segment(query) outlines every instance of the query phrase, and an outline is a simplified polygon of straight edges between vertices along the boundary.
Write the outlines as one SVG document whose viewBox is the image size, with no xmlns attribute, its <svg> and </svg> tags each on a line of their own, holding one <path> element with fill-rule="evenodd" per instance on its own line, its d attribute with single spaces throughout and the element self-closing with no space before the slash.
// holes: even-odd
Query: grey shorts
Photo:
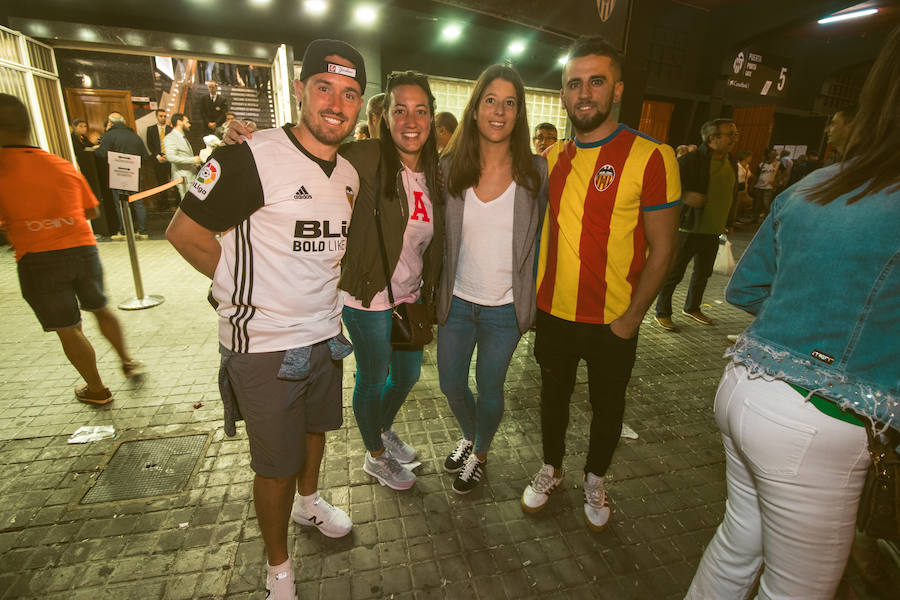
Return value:
<svg viewBox="0 0 900 600">
<path fill-rule="evenodd" d="M 299 381 L 286 381 L 277 378 L 285 352 L 253 353 L 236 353 L 228 360 L 226 369 L 245 423 L 250 445 L 251 467 L 256 473 L 265 477 L 292 477 L 300 471 L 305 459 L 306 433 L 336 430 L 342 426 L 342 361 L 332 359 L 327 342 L 321 342 L 312 347 L 309 376 Z"/>
</svg>

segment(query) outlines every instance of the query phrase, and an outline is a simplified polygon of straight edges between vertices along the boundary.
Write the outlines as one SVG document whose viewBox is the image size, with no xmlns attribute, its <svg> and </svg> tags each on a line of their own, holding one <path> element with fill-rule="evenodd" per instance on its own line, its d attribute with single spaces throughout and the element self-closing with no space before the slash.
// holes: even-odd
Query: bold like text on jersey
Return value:
<svg viewBox="0 0 900 600">
<path fill-rule="evenodd" d="M 331 231 L 334 226 L 330 220 L 296 220 L 295 225 L 293 251 L 300 252 L 345 251 L 348 222 L 341 220 L 340 231 Z"/>
</svg>

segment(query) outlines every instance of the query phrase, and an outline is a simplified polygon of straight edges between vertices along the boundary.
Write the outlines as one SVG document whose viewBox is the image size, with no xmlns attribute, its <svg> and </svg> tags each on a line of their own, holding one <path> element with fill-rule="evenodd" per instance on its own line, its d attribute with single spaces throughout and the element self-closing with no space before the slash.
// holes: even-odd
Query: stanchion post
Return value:
<svg viewBox="0 0 900 600">
<path fill-rule="evenodd" d="M 131 215 L 128 196 L 120 193 L 119 197 L 122 211 L 126 237 L 136 293 L 136 297 L 128 299 L 120 303 L 118 307 L 123 310 L 137 310 L 154 307 L 164 302 L 164 298 L 159 295 L 153 295 L 145 296 L 137 254 L 133 222 Z"/>
</svg>

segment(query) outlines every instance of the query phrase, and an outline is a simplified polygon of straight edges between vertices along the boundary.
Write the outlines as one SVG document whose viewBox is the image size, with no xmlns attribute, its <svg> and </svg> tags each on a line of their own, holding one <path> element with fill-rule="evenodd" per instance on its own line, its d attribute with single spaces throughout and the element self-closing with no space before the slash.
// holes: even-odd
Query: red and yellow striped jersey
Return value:
<svg viewBox="0 0 900 600">
<path fill-rule="evenodd" d="M 612 135 L 597 142 L 582 144 L 574 140 L 562 140 L 546 151 L 549 173 L 549 201 L 541 232 L 537 280 L 537 305 L 539 309 L 565 320 L 596 324 L 609 323 L 623 314 L 628 307 L 646 260 L 647 252 L 641 213 L 675 206 L 680 203 L 681 187 L 678 165 L 672 148 L 621 124 Z"/>
</svg>

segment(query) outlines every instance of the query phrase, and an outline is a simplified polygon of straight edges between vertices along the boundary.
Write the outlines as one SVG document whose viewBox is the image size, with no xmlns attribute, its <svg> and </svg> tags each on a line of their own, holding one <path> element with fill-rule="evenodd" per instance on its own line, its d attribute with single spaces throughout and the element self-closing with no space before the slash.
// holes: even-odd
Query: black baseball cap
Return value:
<svg viewBox="0 0 900 600">
<path fill-rule="evenodd" d="M 334 73 L 347 76 L 357 81 L 361 88 L 361 92 L 365 92 L 366 84 L 366 74 L 364 61 L 362 55 L 352 46 L 344 41 L 331 39 L 318 39 L 308 44 L 303 57 L 300 78 L 301 82 L 316 73 Z M 327 56 L 337 55 L 349 61 L 354 67 L 337 64 L 326 60 Z"/>
</svg>

